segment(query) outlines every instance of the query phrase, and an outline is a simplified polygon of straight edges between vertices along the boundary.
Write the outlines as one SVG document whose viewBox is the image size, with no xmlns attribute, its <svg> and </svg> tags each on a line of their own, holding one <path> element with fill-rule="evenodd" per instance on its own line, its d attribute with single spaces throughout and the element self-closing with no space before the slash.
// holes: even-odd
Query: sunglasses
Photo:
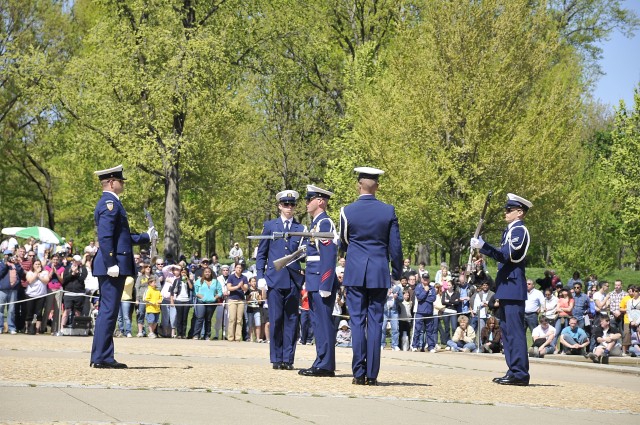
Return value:
<svg viewBox="0 0 640 425">
<path fill-rule="evenodd" d="M 510 212 L 521 210 L 518 208 L 505 208 L 505 213 L 512 213 Z"/>
<path fill-rule="evenodd" d="M 294 203 L 286 202 L 282 202 L 281 205 L 285 207 L 292 207 L 292 208 L 296 206 L 296 204 Z"/>
</svg>

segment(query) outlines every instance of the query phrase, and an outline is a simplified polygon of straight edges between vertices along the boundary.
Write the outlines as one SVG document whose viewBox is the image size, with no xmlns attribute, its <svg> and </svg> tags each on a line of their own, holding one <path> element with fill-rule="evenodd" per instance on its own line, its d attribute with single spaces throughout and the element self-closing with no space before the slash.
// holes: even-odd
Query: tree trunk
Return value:
<svg viewBox="0 0 640 425">
<path fill-rule="evenodd" d="M 164 252 L 165 258 L 170 257 L 177 261 L 179 253 L 180 232 L 179 223 L 180 215 L 179 192 L 179 170 L 177 164 L 171 164 L 165 170 L 165 223 L 164 246 Z"/>
</svg>

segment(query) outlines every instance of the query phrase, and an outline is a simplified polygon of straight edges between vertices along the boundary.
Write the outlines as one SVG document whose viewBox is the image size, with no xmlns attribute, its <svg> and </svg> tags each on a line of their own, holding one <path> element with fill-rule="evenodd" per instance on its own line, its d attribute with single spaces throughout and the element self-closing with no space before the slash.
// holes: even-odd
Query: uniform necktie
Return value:
<svg viewBox="0 0 640 425">
<path fill-rule="evenodd" d="M 285 232 L 288 232 L 290 229 L 290 225 L 288 220 L 286 221 L 285 222 Z"/>
</svg>

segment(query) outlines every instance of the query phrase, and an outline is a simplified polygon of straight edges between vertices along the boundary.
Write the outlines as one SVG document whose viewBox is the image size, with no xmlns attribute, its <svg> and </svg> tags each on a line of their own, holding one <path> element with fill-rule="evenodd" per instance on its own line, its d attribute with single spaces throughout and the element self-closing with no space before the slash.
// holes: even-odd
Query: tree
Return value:
<svg viewBox="0 0 640 425">
<path fill-rule="evenodd" d="M 610 157 L 606 159 L 608 181 L 616 202 L 614 209 L 621 224 L 618 235 L 622 243 L 630 248 L 636 257 L 636 269 L 640 269 L 640 165 L 637 160 L 640 153 L 640 84 L 634 91 L 634 106 L 629 110 L 622 100 L 615 113 L 614 126 L 611 136 L 612 141 Z"/>
<path fill-rule="evenodd" d="M 502 202 L 507 192 L 516 192 L 540 204 L 530 215 L 532 224 L 562 203 L 562 199 L 552 204 L 571 178 L 570 167 L 573 158 L 581 156 L 579 141 L 582 85 L 579 78 L 581 69 L 571 50 L 563 46 L 544 7 L 532 10 L 528 1 L 494 1 L 477 2 L 425 2 L 420 4 L 418 21 L 405 21 L 401 31 L 378 61 L 371 61 L 373 67 L 346 97 L 352 100 L 347 109 L 348 130 L 344 136 L 350 146 L 350 156 L 362 158 L 390 172 L 383 187 L 394 187 L 392 192 L 382 191 L 381 196 L 397 205 L 404 245 L 410 247 L 430 239 L 443 245 L 452 256 L 451 263 L 455 265 L 472 232 L 489 189 L 493 189 L 496 200 L 489 212 L 487 230 L 491 234 L 502 229 Z M 536 230 L 544 229 L 545 223 L 531 226 Z"/>
<path fill-rule="evenodd" d="M 54 152 L 51 134 L 56 126 L 57 115 L 54 106 L 50 101 L 50 83 L 61 71 L 72 48 L 70 17 L 64 10 L 64 2 L 54 2 L 47 0 L 30 0 L 26 1 L 0 0 L 0 149 L 3 153 L 4 165 L 14 171 L 10 174 L 27 186 L 15 192 L 8 193 L 10 205 L 29 199 L 28 203 L 44 205 L 48 226 L 53 229 L 56 225 L 54 205 L 54 183 L 51 160 Z M 23 214 L 14 224 L 21 222 L 27 217 Z"/>
<path fill-rule="evenodd" d="M 60 103 L 66 115 L 90 133 L 87 137 L 97 149 L 108 149 L 128 165 L 144 171 L 150 180 L 160 182 L 165 192 L 157 199 L 155 193 L 148 193 L 142 203 L 164 203 L 164 253 L 177 257 L 180 241 L 181 185 L 190 173 L 201 174 L 199 168 L 208 166 L 201 154 L 225 150 L 239 117 L 230 100 L 234 95 L 229 89 L 235 75 L 232 64 L 243 56 L 240 40 L 246 21 L 238 2 L 222 0 L 215 2 L 194 1 L 150 2 L 140 0 L 116 1 L 76 1 L 76 13 L 85 30 L 82 48 L 70 62 L 58 92 Z M 113 161 L 102 166 L 113 166 Z"/>
</svg>

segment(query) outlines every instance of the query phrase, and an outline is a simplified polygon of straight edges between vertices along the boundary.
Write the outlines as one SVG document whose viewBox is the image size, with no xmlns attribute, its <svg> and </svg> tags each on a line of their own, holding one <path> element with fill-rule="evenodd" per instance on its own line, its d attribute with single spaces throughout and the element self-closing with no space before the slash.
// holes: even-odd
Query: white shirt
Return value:
<svg viewBox="0 0 640 425">
<path fill-rule="evenodd" d="M 532 337 L 534 340 L 540 338 L 547 338 L 552 335 L 555 335 L 555 329 L 552 325 L 548 325 L 547 330 L 543 329 L 541 325 L 538 325 L 537 327 L 533 329 L 532 333 Z"/>
<path fill-rule="evenodd" d="M 545 300 L 544 296 L 540 290 L 534 288 L 528 292 L 527 296 L 527 300 L 525 302 L 525 313 L 535 313 L 539 310 L 543 310 Z"/>
</svg>

